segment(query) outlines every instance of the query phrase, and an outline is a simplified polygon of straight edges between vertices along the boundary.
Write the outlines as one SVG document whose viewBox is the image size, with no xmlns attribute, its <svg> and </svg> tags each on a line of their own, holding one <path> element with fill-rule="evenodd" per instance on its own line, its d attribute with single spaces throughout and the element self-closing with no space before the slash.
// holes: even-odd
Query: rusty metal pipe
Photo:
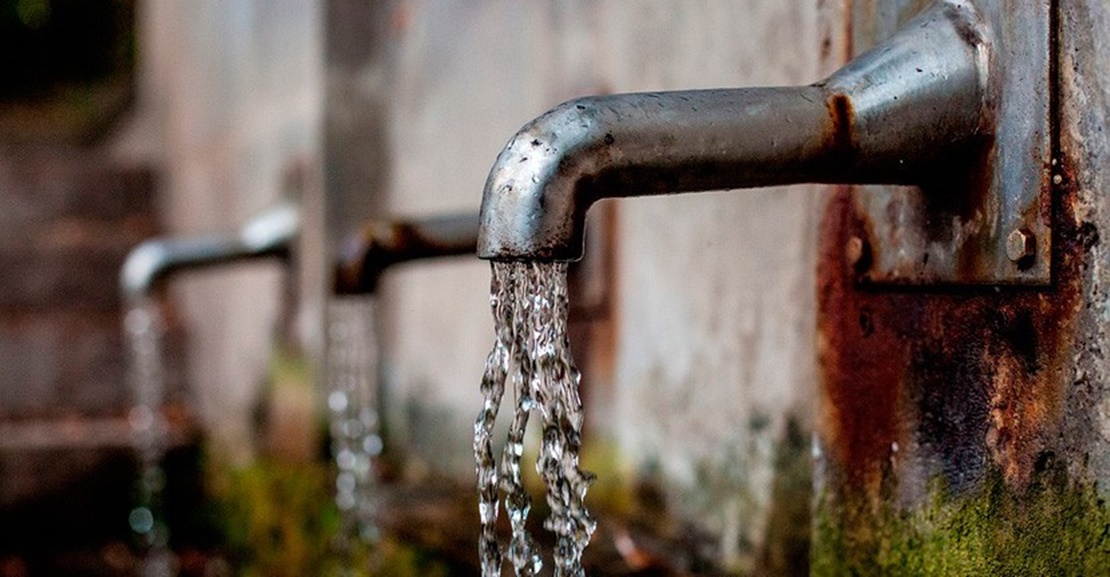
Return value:
<svg viewBox="0 0 1110 577">
<path fill-rule="evenodd" d="M 150 293 L 161 282 L 177 272 L 212 267 L 217 265 L 271 258 L 287 259 L 292 245 L 300 231 L 300 217 L 297 207 L 291 203 L 284 203 L 255 217 L 245 224 L 237 234 L 153 239 L 140 244 L 129 253 L 121 270 L 120 277 L 121 290 L 126 299 L 134 299 Z"/>
<path fill-rule="evenodd" d="M 856 59 L 824 81 L 809 86 L 706 90 L 592 96 L 566 102 L 526 125 L 501 152 L 487 180 L 482 201 L 478 256 L 499 260 L 575 260 L 582 256 L 585 213 L 599 199 L 802 183 L 922 184 L 989 141 L 991 109 L 987 87 L 989 45 L 982 20 L 969 2 L 948 0 L 938 1 L 889 40 Z"/>
<path fill-rule="evenodd" d="M 378 220 L 367 223 L 360 230 L 343 241 L 335 270 L 334 291 L 340 295 L 368 294 L 376 291 L 382 274 L 392 266 L 411 261 L 474 254 L 478 235 L 478 213 L 470 213 L 421 219 Z"/>
</svg>

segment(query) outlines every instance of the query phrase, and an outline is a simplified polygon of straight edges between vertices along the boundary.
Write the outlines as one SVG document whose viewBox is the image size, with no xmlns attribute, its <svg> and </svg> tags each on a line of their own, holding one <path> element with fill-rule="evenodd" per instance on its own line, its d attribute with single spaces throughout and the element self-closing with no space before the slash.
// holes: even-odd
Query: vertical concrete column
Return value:
<svg viewBox="0 0 1110 577">
<path fill-rule="evenodd" d="M 320 80 L 323 103 L 322 121 L 319 127 L 321 142 L 319 163 L 312 166 L 303 204 L 303 233 L 298 246 L 298 307 L 297 330 L 301 343 L 316 365 L 317 373 L 321 379 L 324 354 L 325 308 L 330 292 L 332 269 L 338 240 L 370 218 L 382 215 L 392 166 L 387 125 L 391 71 L 389 41 L 394 2 L 366 2 L 351 0 L 321 0 L 321 18 L 322 76 Z"/>
<path fill-rule="evenodd" d="M 143 53 L 143 90 L 161 138 L 159 158 L 166 170 L 163 210 L 171 233 L 189 234 L 230 231 L 279 198 L 289 166 L 316 157 L 319 107 L 319 17 L 317 4 L 310 0 L 246 0 L 238 2 L 149 0 L 142 5 L 144 39 L 152 50 Z M 249 459 L 253 451 L 252 415 L 271 360 L 275 321 L 282 293 L 279 268 L 263 266 L 184 276 L 172 287 L 183 308 L 189 333 L 189 378 L 203 421 L 219 449 L 235 460 Z"/>
</svg>

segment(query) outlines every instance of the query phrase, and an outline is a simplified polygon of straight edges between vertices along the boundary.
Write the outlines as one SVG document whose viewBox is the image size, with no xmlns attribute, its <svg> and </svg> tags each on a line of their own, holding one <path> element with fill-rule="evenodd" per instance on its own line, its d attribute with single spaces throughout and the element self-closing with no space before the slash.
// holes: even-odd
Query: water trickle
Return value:
<svg viewBox="0 0 1110 577">
<path fill-rule="evenodd" d="M 375 485 L 374 462 L 381 453 L 383 445 L 379 429 L 375 298 L 366 296 L 334 297 L 328 305 L 326 381 L 332 445 L 337 467 L 336 488 L 336 503 L 344 520 L 344 535 L 371 542 L 378 536 L 375 522 Z"/>
<path fill-rule="evenodd" d="M 164 328 L 157 301 L 152 298 L 143 298 L 131 303 L 124 318 L 124 327 L 130 356 L 129 375 L 133 403 L 128 416 L 134 446 L 139 459 L 138 500 L 128 517 L 129 525 L 136 536 L 143 551 L 143 559 L 140 574 L 146 577 L 162 577 L 174 574 L 174 559 L 168 547 L 169 533 L 162 514 L 162 497 L 164 478 L 161 462 L 167 450 L 167 424 L 162 412 L 165 395 L 165 372 L 162 354 L 162 344 Z"/>
<path fill-rule="evenodd" d="M 474 447 L 478 474 L 479 510 L 482 523 L 479 551 L 484 577 L 499 576 L 503 553 L 496 537 L 499 489 L 505 494 L 505 506 L 513 532 L 506 553 L 517 575 L 537 575 L 543 565 L 538 546 L 524 528 L 531 504 L 522 482 L 520 465 L 525 431 L 531 412 L 538 413 L 542 421 L 542 448 L 536 467 L 547 487 L 546 499 L 552 513 L 543 526 L 555 534 L 554 571 L 555 576 L 582 576 L 581 556 L 596 526 L 583 504 L 592 477 L 578 467 L 583 415 L 578 389 L 580 377 L 571 357 L 567 335 L 567 299 L 566 263 L 494 262 L 491 287 L 491 304 L 495 321 L 496 341 L 487 361 L 481 387 L 484 398 L 483 407 L 476 422 Z M 492 431 L 507 381 L 512 385 L 515 402 L 507 442 L 498 468 L 492 449 Z"/>
</svg>

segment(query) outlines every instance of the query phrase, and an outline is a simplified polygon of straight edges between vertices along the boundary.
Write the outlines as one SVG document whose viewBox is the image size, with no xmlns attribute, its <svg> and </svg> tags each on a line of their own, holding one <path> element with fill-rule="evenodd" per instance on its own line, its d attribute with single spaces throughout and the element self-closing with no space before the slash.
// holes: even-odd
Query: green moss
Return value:
<svg viewBox="0 0 1110 577">
<path fill-rule="evenodd" d="M 785 434 L 776 449 L 770 507 L 764 542 L 755 574 L 764 575 L 809 575 L 809 551 L 811 547 L 812 463 L 809 451 L 809 439 L 802 427 L 793 417 L 787 420 Z"/>
<path fill-rule="evenodd" d="M 965 495 L 953 495 L 937 482 L 929 491 L 930 497 L 920 506 L 903 511 L 887 505 L 873 507 L 863 502 L 833 504 L 827 496 L 818 507 L 812 556 L 812 575 L 1091 575 L 1107 573 L 1110 556 L 1110 513 L 1093 486 L 1075 486 L 1057 478 L 1040 481 L 1021 493 L 1008 487 L 999 475 L 993 475 L 978 488 Z"/>
<path fill-rule="evenodd" d="M 261 460 L 251 465 L 224 472 L 212 478 L 216 515 L 224 536 L 224 545 L 237 575 L 274 577 L 310 575 L 331 576 L 436 576 L 448 574 L 447 568 L 427 552 L 386 537 L 372 546 L 360 543 L 343 545 L 341 518 L 332 498 L 333 472 L 323 463 L 287 463 L 274 460 Z"/>
<path fill-rule="evenodd" d="M 274 351 L 271 357 L 269 372 L 269 381 L 272 387 L 276 389 L 288 387 L 313 390 L 315 385 L 314 375 L 312 366 L 306 356 L 299 354 L 285 346 L 279 346 Z"/>
<path fill-rule="evenodd" d="M 340 531 L 340 522 L 337 510 L 331 504 L 329 474 L 323 466 L 292 465 L 275 461 L 260 461 L 252 465 L 227 472 L 214 482 L 214 493 L 232 561 L 242 575 L 304 575 L 331 563 L 332 540 Z"/>
</svg>

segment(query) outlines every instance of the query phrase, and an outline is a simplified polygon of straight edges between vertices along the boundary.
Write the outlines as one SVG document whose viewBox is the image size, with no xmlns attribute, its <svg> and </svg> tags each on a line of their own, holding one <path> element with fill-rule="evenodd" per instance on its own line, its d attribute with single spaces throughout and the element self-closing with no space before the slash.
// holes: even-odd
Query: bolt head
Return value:
<svg viewBox="0 0 1110 577">
<path fill-rule="evenodd" d="M 845 256 L 848 266 L 857 267 L 863 264 L 864 257 L 866 253 L 866 246 L 862 238 L 853 235 L 847 242 L 845 246 Z"/>
<path fill-rule="evenodd" d="M 1035 237 L 1028 231 L 1020 229 L 1014 231 L 1008 236 L 1006 247 L 1007 255 L 1012 262 L 1018 262 L 1024 260 L 1033 256 L 1036 248 Z"/>
</svg>

